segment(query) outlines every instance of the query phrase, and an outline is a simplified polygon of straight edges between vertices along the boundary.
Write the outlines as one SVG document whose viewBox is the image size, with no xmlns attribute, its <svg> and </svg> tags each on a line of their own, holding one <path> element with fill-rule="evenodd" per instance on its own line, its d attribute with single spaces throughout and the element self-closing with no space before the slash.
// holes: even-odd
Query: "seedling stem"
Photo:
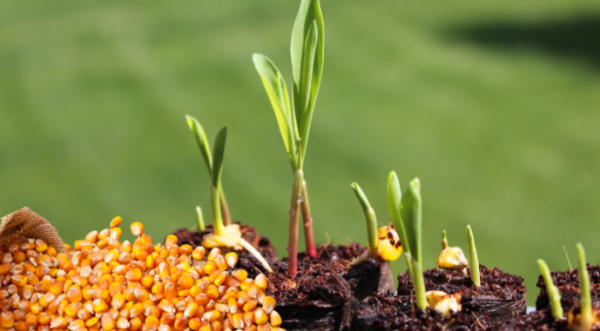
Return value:
<svg viewBox="0 0 600 331">
<path fill-rule="evenodd" d="M 579 270 L 580 292 L 580 321 L 581 330 L 587 331 L 591 330 L 592 326 L 592 310 L 591 291 L 590 282 L 585 255 L 585 251 L 581 243 L 578 243 L 577 246 L 579 262 Z"/>
<path fill-rule="evenodd" d="M 293 186 L 290 211 L 289 212 L 290 217 L 289 228 L 289 242 L 288 251 L 289 255 L 288 268 L 288 275 L 291 279 L 296 275 L 297 271 L 298 238 L 299 234 L 299 218 L 300 206 L 303 178 L 303 170 L 298 170 L 295 174 Z"/>
<path fill-rule="evenodd" d="M 308 256 L 315 257 L 317 256 L 317 254 L 314 242 L 313 225 L 312 227 L 313 221 L 311 215 L 308 193 L 306 183 L 303 179 L 302 192 L 302 199 L 301 206 L 305 236 L 306 252 Z"/>
<path fill-rule="evenodd" d="M 470 225 L 468 225 L 467 228 L 468 240 L 469 260 L 471 275 L 471 279 L 473 283 L 476 287 L 480 287 L 480 277 L 478 257 L 473 234 Z"/>
<path fill-rule="evenodd" d="M 205 227 L 204 219 L 202 211 L 199 205 L 196 208 L 196 214 L 197 222 L 198 232 L 200 232 L 204 231 Z"/>
<path fill-rule="evenodd" d="M 563 313 L 563 309 L 561 303 L 561 295 L 559 289 L 554 284 L 551 276 L 550 271 L 545 261 L 539 258 L 537 261 L 540 268 L 540 271 L 546 285 L 546 287 L 551 306 L 552 314 L 555 319 L 561 319 L 564 317 Z"/>
</svg>

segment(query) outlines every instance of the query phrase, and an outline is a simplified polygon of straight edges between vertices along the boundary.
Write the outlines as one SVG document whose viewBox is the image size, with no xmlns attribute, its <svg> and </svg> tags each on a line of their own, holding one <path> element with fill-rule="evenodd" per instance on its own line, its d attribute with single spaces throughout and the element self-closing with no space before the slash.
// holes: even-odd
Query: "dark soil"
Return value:
<svg viewBox="0 0 600 331">
<path fill-rule="evenodd" d="M 265 292 L 276 300 L 276 309 L 282 317 L 283 322 L 282 327 L 289 331 L 296 330 L 339 330 L 345 309 L 352 300 L 352 291 L 346 280 L 328 266 L 321 264 L 310 264 L 299 262 L 297 275 L 293 278 L 289 278 L 287 274 L 288 266 L 286 261 L 270 263 L 274 273 L 267 273 L 269 286 Z M 248 265 L 248 261 L 240 261 L 237 267 L 247 269 L 251 278 L 259 272 L 264 272 L 262 266 Z"/>
<path fill-rule="evenodd" d="M 480 264 L 481 286 L 474 289 L 470 276 L 466 277 L 458 271 L 435 269 L 428 270 L 424 274 L 426 290 L 439 290 L 450 294 L 457 293 L 461 294 L 462 311 L 467 314 L 474 314 L 478 316 L 487 315 L 493 323 L 499 323 L 517 316 L 526 314 L 527 307 L 525 298 L 526 288 L 520 276 L 502 272 L 499 268 L 490 269 Z M 413 291 L 412 282 L 408 273 L 398 275 L 398 296 L 409 296 Z"/>
<path fill-rule="evenodd" d="M 546 310 L 539 310 L 524 316 L 522 316 L 506 322 L 498 326 L 498 331 L 535 331 L 539 330 L 550 331 L 564 331 L 571 330 L 567 322 L 567 311 L 565 311 L 565 318 L 559 320 L 555 320 L 552 315 L 551 311 L 544 309 Z M 600 331 L 600 324 L 598 323 L 592 326 L 592 331 Z M 575 315 L 579 314 L 579 309 L 578 304 L 572 311 Z"/>
<path fill-rule="evenodd" d="M 268 238 L 258 235 L 254 227 L 247 225 L 240 224 L 238 221 L 234 223 L 239 224 L 242 232 L 242 238 L 248 242 L 259 251 L 264 258 L 268 261 L 277 261 L 277 253 L 275 249 Z M 200 246 L 202 242 L 202 237 L 205 235 L 213 232 L 212 225 L 208 225 L 200 235 L 198 232 L 183 228 L 177 230 L 172 234 L 178 237 L 179 241 L 179 245 L 189 244 L 193 247 Z M 237 251 L 240 258 L 250 258 L 256 262 L 255 258 L 245 250 Z"/>
<path fill-rule="evenodd" d="M 348 282 L 353 292 L 353 296 L 359 300 L 371 295 L 384 295 L 394 293 L 394 281 L 389 264 L 384 262 L 378 262 L 371 259 L 354 266 L 348 266 L 349 263 L 364 252 L 366 249 L 356 242 L 350 245 L 337 246 L 320 244 L 316 247 L 317 253 L 317 257 L 312 258 L 303 253 L 299 253 L 298 260 L 306 263 L 324 265 L 329 267 L 331 271 L 338 273 Z"/>
<path fill-rule="evenodd" d="M 434 310 L 423 310 L 416 308 L 415 302 L 411 302 L 410 298 L 393 296 L 386 297 L 375 296 L 364 299 L 358 306 L 354 315 L 351 331 L 384 330 L 419 330 L 426 331 L 459 330 L 463 331 L 472 330 L 493 330 L 492 323 L 485 317 L 477 316 L 466 312 L 453 313 L 448 317 L 442 317 L 440 313 Z"/>
<path fill-rule="evenodd" d="M 568 309 L 576 305 L 579 301 L 580 294 L 579 281 L 579 269 L 572 270 L 561 272 L 551 272 L 553 282 L 559 289 L 561 293 L 561 303 L 564 308 Z M 594 266 L 587 263 L 587 268 L 589 273 L 592 296 L 592 305 L 600 305 L 600 266 Z M 546 286 L 541 275 L 536 286 L 540 288 L 540 292 L 536 301 L 536 309 L 541 310 L 549 307 L 549 300 Z"/>
</svg>

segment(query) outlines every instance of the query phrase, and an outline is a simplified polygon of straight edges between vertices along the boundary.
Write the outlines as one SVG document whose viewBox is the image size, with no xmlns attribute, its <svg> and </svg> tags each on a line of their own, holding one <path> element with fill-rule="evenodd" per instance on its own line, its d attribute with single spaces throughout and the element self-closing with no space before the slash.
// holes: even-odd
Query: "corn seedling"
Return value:
<svg viewBox="0 0 600 331">
<path fill-rule="evenodd" d="M 352 183 L 351 187 L 352 187 L 360 203 L 365 215 L 367 223 L 367 232 L 369 244 L 368 250 L 351 262 L 350 265 L 358 264 L 371 258 L 381 261 L 393 261 L 399 258 L 402 252 L 402 245 L 398 235 L 393 226 L 385 226 L 377 230 L 377 223 L 375 211 L 371 206 L 366 196 L 357 183 Z"/>
<path fill-rule="evenodd" d="M 234 224 L 224 225 L 221 210 L 221 177 L 227 133 L 227 128 L 225 127 L 218 132 L 215 142 L 211 167 L 212 171 L 211 182 L 209 189 L 210 193 L 213 233 L 207 234 L 203 239 L 202 245 L 206 248 L 227 247 L 237 250 L 246 249 L 261 263 L 266 270 L 272 273 L 272 270 L 267 262 L 255 248 L 241 237 L 241 231 L 238 224 Z"/>
<path fill-rule="evenodd" d="M 208 172 L 211 177 L 213 176 L 213 159 L 210 150 L 209 144 L 202 126 L 201 125 L 198 120 L 186 114 L 186 119 L 189 127 L 194 136 L 194 137 L 199 148 Z M 225 225 L 231 224 L 231 218 L 228 206 L 222 188 L 221 189 L 219 200 L 221 212 Z"/>
<path fill-rule="evenodd" d="M 541 274 L 544 280 L 546 287 L 551 307 L 552 314 L 555 319 L 563 319 L 564 315 L 563 309 L 561 303 L 561 295 L 559 289 L 554 284 L 551 276 L 550 271 L 545 261 L 541 259 L 538 259 L 537 262 L 539 266 Z"/>
<path fill-rule="evenodd" d="M 458 270 L 462 272 L 467 277 L 466 267 L 468 266 L 468 262 L 465 257 L 460 247 L 449 247 L 449 245 L 446 236 L 446 231 L 443 232 L 442 247 L 443 249 L 441 253 L 436 262 L 439 267 L 445 269 L 454 270 Z"/>
<path fill-rule="evenodd" d="M 302 171 L 305 157 L 313 111 L 321 80 L 324 55 L 324 32 L 323 19 L 318 0 L 302 0 L 293 28 L 291 42 L 291 54 L 293 78 L 292 87 L 292 96 L 291 101 L 282 75 L 272 61 L 262 54 L 253 54 L 253 61 L 263 83 L 274 111 L 295 178 L 298 172 Z M 300 199 L 306 243 L 306 251 L 309 256 L 316 257 L 316 253 L 307 188 L 305 179 L 301 176 L 303 180 L 299 183 L 294 182 L 293 186 L 300 185 Z M 294 208 L 290 213 L 290 223 L 294 222 L 297 212 Z M 289 247 L 290 252 L 298 249 Z M 296 207 L 293 202 L 292 208 Z"/>
<path fill-rule="evenodd" d="M 428 305 L 425 289 L 421 257 L 421 247 L 422 207 L 420 191 L 420 182 L 418 178 L 413 179 L 403 194 L 401 193 L 399 181 L 395 172 L 391 172 L 388 178 L 388 209 L 393 222 L 397 229 L 405 251 L 405 255 L 409 272 L 411 277 L 416 297 L 417 305 L 420 309 L 425 309 Z"/>
<path fill-rule="evenodd" d="M 594 317 L 592 311 L 591 289 L 589 275 L 585 255 L 585 251 L 581 243 L 577 244 L 579 264 L 580 299 L 580 303 L 579 330 L 588 331 L 592 329 L 593 324 L 595 324 Z M 575 322 L 573 318 L 570 319 Z"/>
<path fill-rule="evenodd" d="M 470 225 L 467 226 L 468 244 L 468 248 L 470 260 L 471 279 L 475 287 L 479 287 L 481 285 L 480 278 L 479 265 L 476 247 L 473 234 Z"/>
</svg>

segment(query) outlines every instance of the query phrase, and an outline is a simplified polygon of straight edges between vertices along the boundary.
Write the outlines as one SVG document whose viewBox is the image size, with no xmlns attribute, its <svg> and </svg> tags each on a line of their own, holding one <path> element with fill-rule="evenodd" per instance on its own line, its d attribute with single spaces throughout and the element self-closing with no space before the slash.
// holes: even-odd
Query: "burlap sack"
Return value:
<svg viewBox="0 0 600 331">
<path fill-rule="evenodd" d="M 22 241 L 29 239 L 43 239 L 49 246 L 53 246 L 59 253 L 66 253 L 65 244 L 58 234 L 57 230 L 45 219 L 27 207 L 25 207 L 2 218 L 2 222 L 0 226 L 0 244 L 4 244 L 13 238 L 17 238 Z"/>
</svg>

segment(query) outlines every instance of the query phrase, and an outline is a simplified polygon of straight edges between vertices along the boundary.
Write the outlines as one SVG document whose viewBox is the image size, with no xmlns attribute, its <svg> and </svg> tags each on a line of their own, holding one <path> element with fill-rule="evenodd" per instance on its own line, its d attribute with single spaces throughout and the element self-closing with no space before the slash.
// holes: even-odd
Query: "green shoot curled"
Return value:
<svg viewBox="0 0 600 331">
<path fill-rule="evenodd" d="M 372 257 L 378 257 L 378 250 L 379 242 L 377 236 L 377 222 L 375 212 L 371 206 L 366 196 L 357 183 L 352 183 L 351 185 L 360 203 L 366 218 L 367 224 L 367 230 L 369 245 L 369 255 Z"/>
<path fill-rule="evenodd" d="M 563 319 L 564 315 L 563 309 L 561 303 L 561 295 L 559 289 L 554 284 L 551 276 L 550 271 L 545 261 L 541 259 L 538 259 L 537 262 L 539 266 L 541 274 L 543 278 L 546 285 L 548 295 L 551 307 L 552 314 L 555 319 Z"/>
<path fill-rule="evenodd" d="M 470 225 L 468 225 L 467 228 L 468 242 L 469 260 L 471 275 L 471 279 L 474 285 L 478 288 L 481 284 L 480 279 L 479 265 L 476 247 L 473 234 Z"/>
<path fill-rule="evenodd" d="M 200 232 L 204 231 L 205 227 L 204 219 L 202 211 L 199 205 L 196 208 L 196 216 L 198 232 L 200 233 Z"/>
<path fill-rule="evenodd" d="M 591 330 L 592 326 L 592 310 L 591 289 L 589 275 L 587 268 L 586 260 L 585 255 L 585 251 L 581 243 L 578 243 L 577 246 L 579 262 L 579 271 L 580 293 L 580 325 L 582 330 Z"/>
<path fill-rule="evenodd" d="M 213 161 L 209 146 L 209 143 L 203 128 L 197 119 L 186 114 L 186 119 L 189 127 L 195 139 L 200 151 L 210 176 L 212 177 L 213 173 Z M 221 186 L 220 193 L 220 204 L 221 212 L 225 225 L 229 225 L 231 222 L 231 218 L 228 206 Z"/>
<path fill-rule="evenodd" d="M 282 75 L 273 62 L 263 55 L 259 54 L 253 54 L 253 62 L 261 78 L 275 114 L 277 121 L 291 165 L 294 174 L 303 169 L 304 162 L 314 107 L 321 80 L 324 58 L 324 26 L 319 0 L 302 0 L 292 31 L 291 52 L 293 77 L 292 92 L 293 97 L 291 105 L 286 85 Z M 315 258 L 316 254 L 310 208 L 307 198 L 308 194 L 305 183 L 301 193 L 304 197 L 301 202 L 307 254 Z"/>
<path fill-rule="evenodd" d="M 289 240 L 288 251 L 289 255 L 288 270 L 288 275 L 291 279 L 296 275 L 297 271 L 298 238 L 299 234 L 299 215 L 300 209 L 303 178 L 303 170 L 297 170 L 294 177 L 290 211 L 289 212 L 290 217 L 289 228 Z"/>
</svg>

